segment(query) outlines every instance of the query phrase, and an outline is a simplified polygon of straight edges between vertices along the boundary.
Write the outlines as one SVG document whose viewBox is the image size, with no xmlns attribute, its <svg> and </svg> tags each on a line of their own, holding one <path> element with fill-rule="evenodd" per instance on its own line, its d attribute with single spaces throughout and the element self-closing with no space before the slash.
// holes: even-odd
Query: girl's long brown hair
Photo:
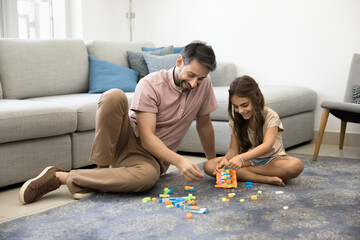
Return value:
<svg viewBox="0 0 360 240">
<path fill-rule="evenodd" d="M 229 117 L 233 120 L 234 124 L 234 131 L 237 142 L 241 152 L 246 152 L 252 147 L 253 147 L 248 135 L 249 121 L 244 119 L 241 114 L 234 111 L 231 101 L 232 96 L 245 97 L 249 98 L 253 106 L 254 112 L 250 120 L 253 121 L 255 128 L 254 130 L 255 134 L 255 147 L 259 145 L 263 142 L 264 135 L 263 134 L 263 127 L 265 120 L 264 114 L 263 112 L 265 103 L 263 95 L 256 81 L 249 76 L 245 75 L 235 79 L 230 85 L 229 91 L 229 98 L 228 111 Z"/>
</svg>

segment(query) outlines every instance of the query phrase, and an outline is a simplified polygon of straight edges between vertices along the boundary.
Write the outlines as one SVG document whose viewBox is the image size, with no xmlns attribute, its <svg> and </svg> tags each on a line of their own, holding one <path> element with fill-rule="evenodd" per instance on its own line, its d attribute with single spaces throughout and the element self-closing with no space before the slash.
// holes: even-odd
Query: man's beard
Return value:
<svg viewBox="0 0 360 240">
<path fill-rule="evenodd" d="M 189 83 L 185 80 L 180 80 L 180 86 L 182 90 L 182 92 L 189 92 L 193 89 Z M 188 88 L 184 87 L 184 85 L 189 86 L 191 87 Z"/>
</svg>

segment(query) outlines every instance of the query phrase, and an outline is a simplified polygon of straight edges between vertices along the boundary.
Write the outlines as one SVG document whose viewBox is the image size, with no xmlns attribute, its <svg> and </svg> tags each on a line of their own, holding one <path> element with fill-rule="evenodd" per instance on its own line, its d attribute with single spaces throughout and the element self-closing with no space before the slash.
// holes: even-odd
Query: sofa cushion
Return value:
<svg viewBox="0 0 360 240">
<path fill-rule="evenodd" d="M 5 99 L 0 101 L 0 143 L 16 141 L 28 139 L 33 139 L 45 137 L 56 136 L 73 132 L 76 129 L 77 121 L 76 111 L 63 105 L 55 103 L 23 100 L 9 100 Z"/>
<path fill-rule="evenodd" d="M 219 62 L 218 60 L 217 65 L 215 71 L 208 73 L 210 74 L 213 86 L 230 86 L 231 82 L 237 77 L 237 72 L 236 65 L 232 63 L 228 62 Z"/>
<path fill-rule="evenodd" d="M 60 104 L 69 108 L 73 109 L 77 114 L 77 124 L 76 131 L 86 131 L 95 129 L 95 121 L 96 113 L 98 105 L 98 101 L 101 95 L 102 94 L 88 94 L 84 93 L 86 94 L 81 94 L 63 95 L 47 97 L 28 99 L 34 101 L 39 101 L 50 102 Z M 127 95 L 129 107 L 133 97 L 134 92 L 124 93 Z"/>
<path fill-rule="evenodd" d="M 304 112 L 308 111 L 312 111 L 315 107 L 316 103 L 316 93 L 312 90 L 308 88 L 296 86 L 259 86 L 264 96 L 265 100 L 265 105 L 271 108 L 278 113 L 281 118 Z M 211 119 L 221 121 L 228 120 L 228 91 L 229 87 L 214 87 L 215 96 L 216 96 L 219 107 L 215 112 L 211 113 Z"/>
<path fill-rule="evenodd" d="M 144 56 L 145 54 L 158 55 L 163 55 L 172 54 L 173 52 L 173 46 L 169 46 L 162 49 L 148 52 L 134 51 L 127 51 L 129 64 L 131 69 L 140 73 L 139 79 L 143 78 L 145 76 L 149 73 L 147 65 L 145 61 Z"/>
<path fill-rule="evenodd" d="M 120 66 L 129 67 L 127 55 L 127 51 L 141 51 L 141 46 L 150 47 L 154 47 L 154 44 L 150 42 L 140 42 L 128 43 L 116 42 L 99 40 L 95 40 L 86 43 L 87 49 L 89 55 L 101 60 L 109 62 L 116 64 Z"/>
<path fill-rule="evenodd" d="M 0 39 L 0 77 L 2 84 L 4 98 L 9 99 L 21 99 L 35 97 L 84 92 L 88 92 L 88 54 L 84 42 L 80 40 L 32 40 Z"/>
<path fill-rule="evenodd" d="M 178 53 L 174 54 L 171 54 L 160 56 L 153 55 L 145 53 L 143 55 L 146 62 L 149 73 L 150 73 L 162 70 L 163 69 L 169 70 L 169 69 L 174 67 L 179 56 L 179 54 Z"/>
<path fill-rule="evenodd" d="M 89 56 L 89 80 L 90 82 L 89 93 L 102 93 L 112 88 L 116 88 L 120 89 L 125 92 L 134 92 L 136 87 L 139 75 L 137 72 L 128 68 L 121 66 L 105 61 L 100 60 L 95 58 L 96 57 Z"/>
</svg>

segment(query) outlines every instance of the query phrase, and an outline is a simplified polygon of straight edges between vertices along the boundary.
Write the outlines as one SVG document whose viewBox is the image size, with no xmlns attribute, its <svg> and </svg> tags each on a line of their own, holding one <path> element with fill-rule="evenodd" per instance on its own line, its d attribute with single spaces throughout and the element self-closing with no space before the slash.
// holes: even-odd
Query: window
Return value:
<svg viewBox="0 0 360 240">
<path fill-rule="evenodd" d="M 3 37 L 12 37 L 24 39 L 38 39 L 61 38 L 66 38 L 66 27 L 65 0 L 15 0 L 17 1 L 9 0 L 0 0 L 2 4 L 0 4 L 1 10 L 5 14 L 0 24 L 2 25 L 0 29 L 3 29 L 2 34 Z"/>
</svg>

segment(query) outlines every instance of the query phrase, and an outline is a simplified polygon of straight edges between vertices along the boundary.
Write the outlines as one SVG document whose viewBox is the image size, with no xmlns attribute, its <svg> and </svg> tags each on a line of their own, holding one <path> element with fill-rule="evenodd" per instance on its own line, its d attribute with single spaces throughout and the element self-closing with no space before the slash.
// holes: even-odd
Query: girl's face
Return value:
<svg viewBox="0 0 360 240">
<path fill-rule="evenodd" d="M 242 116 L 245 120 L 249 120 L 253 115 L 253 105 L 249 97 L 240 97 L 235 95 L 231 97 L 231 102 L 233 106 L 235 112 L 236 112 L 242 115 Z"/>
</svg>

